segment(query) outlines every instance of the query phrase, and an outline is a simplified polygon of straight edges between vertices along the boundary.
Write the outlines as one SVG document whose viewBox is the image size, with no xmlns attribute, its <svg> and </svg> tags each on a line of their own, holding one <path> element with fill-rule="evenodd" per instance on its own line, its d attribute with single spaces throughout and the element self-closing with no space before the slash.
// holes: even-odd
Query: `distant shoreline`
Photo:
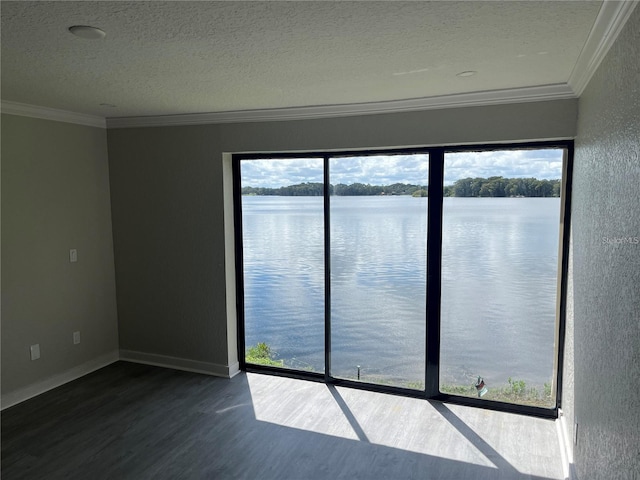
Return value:
<svg viewBox="0 0 640 480">
<path fill-rule="evenodd" d="M 477 177 L 473 178 L 469 177 L 457 180 L 453 185 L 443 187 L 443 196 L 448 197 L 473 198 L 539 198 L 560 197 L 561 183 L 560 179 L 546 180 L 540 180 L 536 178 L 515 178 L 493 177 L 485 178 Z M 411 184 L 399 183 L 388 185 L 374 185 L 358 183 L 348 185 L 344 184 L 329 185 L 329 196 L 405 196 L 428 197 L 428 186 Z M 274 188 L 268 187 L 243 187 L 241 193 L 245 196 L 324 196 L 324 183 L 305 182 L 298 184 Z"/>
</svg>

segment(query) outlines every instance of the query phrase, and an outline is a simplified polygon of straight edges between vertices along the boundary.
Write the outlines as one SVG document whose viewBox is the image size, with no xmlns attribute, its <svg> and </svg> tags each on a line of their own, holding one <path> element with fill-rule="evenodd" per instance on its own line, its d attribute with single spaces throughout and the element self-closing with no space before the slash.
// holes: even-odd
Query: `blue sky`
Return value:
<svg viewBox="0 0 640 480">
<path fill-rule="evenodd" d="M 460 178 L 500 176 L 511 178 L 534 177 L 541 179 L 556 179 L 561 178 L 563 150 L 531 150 L 447 153 L 445 157 L 445 185 L 450 185 Z M 427 184 L 428 173 L 427 162 L 427 155 L 403 155 L 335 158 L 330 161 L 330 180 L 333 185 L 340 183 L 351 184 L 356 182 L 375 185 L 386 185 L 396 183 Z M 305 159 L 288 159 L 248 160 L 242 161 L 242 185 L 257 187 L 278 187 L 307 182 L 323 182 L 322 159 L 303 158 Z"/>
</svg>

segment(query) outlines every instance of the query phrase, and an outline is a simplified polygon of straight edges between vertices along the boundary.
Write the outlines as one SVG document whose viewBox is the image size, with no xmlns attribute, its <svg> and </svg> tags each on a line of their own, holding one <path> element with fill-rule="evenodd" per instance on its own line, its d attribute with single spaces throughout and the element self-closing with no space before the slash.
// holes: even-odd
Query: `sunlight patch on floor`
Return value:
<svg viewBox="0 0 640 480">
<path fill-rule="evenodd" d="M 292 428 L 364 442 L 493 468 L 497 466 L 439 414 L 428 401 L 339 387 L 332 387 L 319 383 L 248 373 L 247 379 L 257 420 Z"/>
</svg>

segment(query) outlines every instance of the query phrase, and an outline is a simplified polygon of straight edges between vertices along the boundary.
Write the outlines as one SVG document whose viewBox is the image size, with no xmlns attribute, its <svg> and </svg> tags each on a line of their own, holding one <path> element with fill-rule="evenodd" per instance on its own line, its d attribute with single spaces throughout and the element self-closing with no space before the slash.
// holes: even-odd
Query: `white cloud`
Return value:
<svg viewBox="0 0 640 480">
<path fill-rule="evenodd" d="M 560 149 L 546 150 L 509 150 L 485 152 L 466 152 L 446 153 L 445 158 L 444 179 L 445 185 L 450 185 L 460 178 L 500 176 L 509 178 L 535 177 L 539 179 L 555 179 L 561 177 L 563 151 Z M 330 159 L 330 180 L 333 185 L 340 183 L 351 184 L 356 182 L 377 185 L 386 185 L 396 183 L 428 184 L 428 155 L 424 154 L 415 155 L 387 155 L 352 157 L 338 157 Z M 307 182 L 323 182 L 323 160 L 319 158 L 301 158 L 299 159 L 280 159 L 244 160 L 241 164 L 242 185 L 257 187 L 277 187 Z"/>
<path fill-rule="evenodd" d="M 509 150 L 485 152 L 463 152 L 449 153 L 445 155 L 444 181 L 445 185 L 450 185 L 460 178 L 501 176 L 508 178 L 523 178 L 534 177 L 540 179 L 561 179 L 563 151 L 558 149 L 547 150 Z"/>
<path fill-rule="evenodd" d="M 350 184 L 355 182 L 377 185 L 387 185 L 395 183 L 406 183 L 424 185 L 428 183 L 428 155 L 400 155 L 336 158 L 330 160 L 330 180 L 333 185 L 340 183 Z"/>
<path fill-rule="evenodd" d="M 257 160 L 246 160 L 241 162 L 241 177 L 243 186 L 263 187 L 276 187 L 285 186 L 307 182 L 323 182 L 323 159 L 311 158 L 304 158 L 300 159 L 279 159 Z"/>
</svg>

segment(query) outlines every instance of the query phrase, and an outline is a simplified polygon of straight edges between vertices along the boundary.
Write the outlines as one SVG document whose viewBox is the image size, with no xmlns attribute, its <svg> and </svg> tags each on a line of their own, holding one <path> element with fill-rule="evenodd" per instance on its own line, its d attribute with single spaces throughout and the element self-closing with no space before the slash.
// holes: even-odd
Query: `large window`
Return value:
<svg viewBox="0 0 640 480">
<path fill-rule="evenodd" d="M 568 142 L 492 148 L 429 148 L 406 151 L 347 152 L 300 155 L 234 155 L 239 302 L 239 342 L 243 368 L 315 377 L 332 382 L 550 416 L 556 414 L 558 373 L 562 362 L 563 237 L 562 220 L 569 211 L 563 198 L 572 145 Z"/>
</svg>

